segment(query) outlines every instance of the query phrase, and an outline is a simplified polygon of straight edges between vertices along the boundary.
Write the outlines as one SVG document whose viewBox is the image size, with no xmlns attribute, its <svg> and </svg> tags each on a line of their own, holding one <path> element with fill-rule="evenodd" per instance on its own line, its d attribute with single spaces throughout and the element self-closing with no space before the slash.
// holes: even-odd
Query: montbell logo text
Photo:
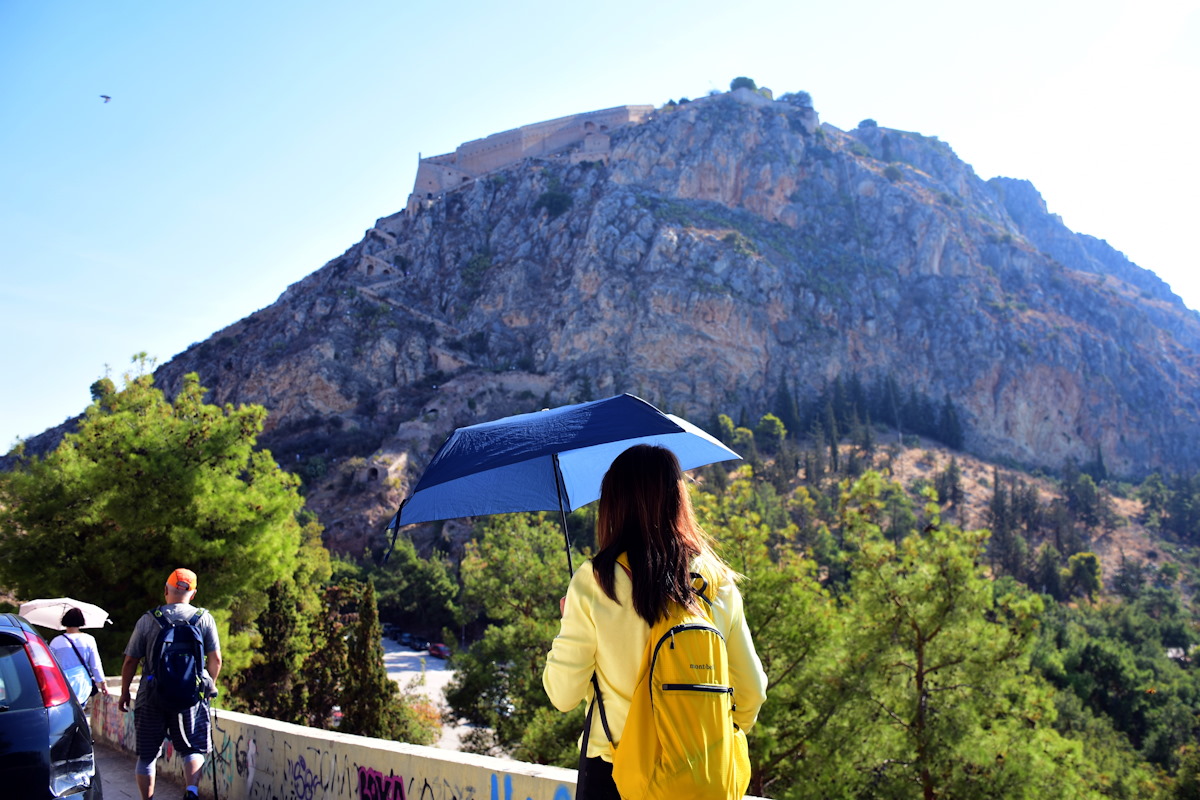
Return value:
<svg viewBox="0 0 1200 800">
<path fill-rule="evenodd" d="M 714 670 L 712 665 L 703 664 L 699 665 L 695 664 L 688 665 L 693 669 L 706 670 Z"/>
</svg>

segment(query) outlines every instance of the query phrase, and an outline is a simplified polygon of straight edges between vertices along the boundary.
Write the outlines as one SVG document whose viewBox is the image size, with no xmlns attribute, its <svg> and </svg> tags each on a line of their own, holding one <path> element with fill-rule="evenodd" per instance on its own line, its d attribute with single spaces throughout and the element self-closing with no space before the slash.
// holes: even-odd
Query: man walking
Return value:
<svg viewBox="0 0 1200 800">
<path fill-rule="evenodd" d="M 141 660 L 142 677 L 134 711 L 137 759 L 135 777 L 143 800 L 152 800 L 154 793 L 156 763 L 165 737 L 169 735 L 175 749 L 184 760 L 187 789 L 184 800 L 198 800 L 198 785 L 205 756 L 211 749 L 208 696 L 215 694 L 215 682 L 222 665 L 217 629 L 211 614 L 190 604 L 196 593 L 197 577 L 191 570 L 180 568 L 170 573 L 165 588 L 165 605 L 144 614 L 138 621 L 125 650 L 119 708 L 127 712 L 131 701 L 130 686 Z M 195 675 L 204 683 L 192 704 L 181 709 L 172 707 L 166 698 L 167 676 L 155 674 L 163 643 L 160 639 L 186 640 L 191 631 L 178 631 L 189 624 L 203 641 L 204 667 L 195 664 Z M 172 664 L 187 663 L 186 650 L 179 650 L 180 656 L 173 656 Z"/>
</svg>

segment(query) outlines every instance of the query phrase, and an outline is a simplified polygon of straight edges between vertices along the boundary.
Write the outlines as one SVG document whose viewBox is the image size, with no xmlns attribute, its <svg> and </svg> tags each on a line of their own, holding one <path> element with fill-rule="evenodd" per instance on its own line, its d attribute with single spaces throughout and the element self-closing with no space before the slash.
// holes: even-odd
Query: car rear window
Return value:
<svg viewBox="0 0 1200 800">
<path fill-rule="evenodd" d="M 0 643 L 0 712 L 43 707 L 42 699 L 35 675 L 23 645 L 12 643 L 11 639 Z"/>
</svg>

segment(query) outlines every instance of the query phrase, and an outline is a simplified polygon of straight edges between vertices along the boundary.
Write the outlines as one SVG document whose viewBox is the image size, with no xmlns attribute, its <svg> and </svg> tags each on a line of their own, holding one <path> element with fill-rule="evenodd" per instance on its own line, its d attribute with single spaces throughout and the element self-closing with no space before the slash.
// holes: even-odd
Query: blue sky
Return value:
<svg viewBox="0 0 1200 800">
<path fill-rule="evenodd" d="M 1031 180 L 1070 228 L 1102 238 L 1166 280 L 1192 308 L 1200 308 L 1200 277 L 1191 238 L 1200 212 L 1197 89 L 1200 84 L 1200 0 L 1013 0 L 1004 4 L 930 0 L 901 3 L 724 2 L 488 3 L 466 0 L 453 4 L 372 0 L 329 2 L 0 0 L 0 366 L 0 449 L 79 413 L 89 403 L 88 386 L 107 370 L 118 379 L 139 350 L 165 360 L 228 324 L 273 302 L 285 288 L 353 245 L 376 220 L 403 207 L 420 154 L 445 153 L 464 141 L 535 121 L 622 104 L 656 104 L 724 89 L 742 74 L 777 92 L 808 90 L 823 121 L 847 130 L 869 116 L 881 125 L 940 137 L 984 179 L 999 175 Z"/>
</svg>

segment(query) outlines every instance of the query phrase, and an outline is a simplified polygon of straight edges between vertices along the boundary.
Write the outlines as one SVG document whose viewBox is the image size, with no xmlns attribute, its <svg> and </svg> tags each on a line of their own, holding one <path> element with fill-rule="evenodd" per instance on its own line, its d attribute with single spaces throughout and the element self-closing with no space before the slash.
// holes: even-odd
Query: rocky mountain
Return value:
<svg viewBox="0 0 1200 800">
<path fill-rule="evenodd" d="M 998 177 L 986 183 L 938 139 L 866 124 L 848 133 L 820 123 L 804 92 L 775 101 L 743 89 L 665 108 L 609 132 L 608 152 L 590 161 L 571 148 L 515 162 L 379 220 L 360 242 L 284 292 L 277 302 L 198 343 L 160 368 L 157 379 L 170 393 L 187 372 L 197 371 L 216 402 L 259 402 L 271 410 L 265 442 L 285 464 L 313 469 L 312 502 L 335 541 L 356 543 L 373 534 L 451 428 L 502 415 L 628 391 L 705 422 L 715 411 L 765 413 L 782 380 L 799 396 L 814 395 L 836 377 L 894 378 L 902 389 L 953 400 L 964 427 L 964 448 L 986 458 L 1049 468 L 1101 454 L 1111 472 L 1136 477 L 1155 469 L 1194 470 L 1200 437 L 1200 321 L 1163 282 L 1099 240 L 1069 231 L 1028 182 Z"/>
</svg>

